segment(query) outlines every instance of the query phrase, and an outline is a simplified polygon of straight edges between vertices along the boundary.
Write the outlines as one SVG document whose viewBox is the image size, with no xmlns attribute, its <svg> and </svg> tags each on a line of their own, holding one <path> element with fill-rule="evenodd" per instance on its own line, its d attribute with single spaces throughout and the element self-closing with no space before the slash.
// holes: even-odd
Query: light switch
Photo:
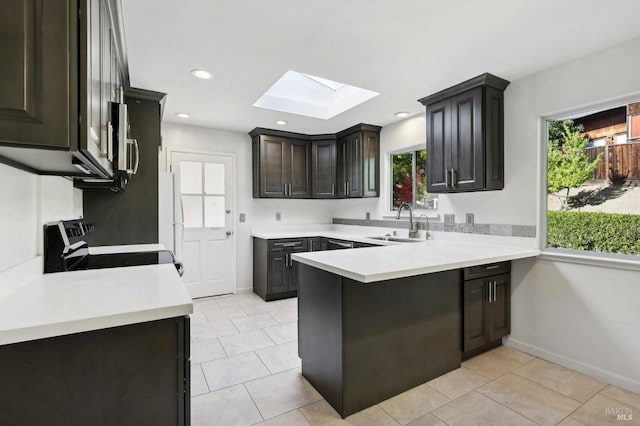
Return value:
<svg viewBox="0 0 640 426">
<path fill-rule="evenodd" d="M 239 222 L 245 222 L 246 218 L 246 217 L 245 213 L 240 213 L 239 216 Z"/>
<path fill-rule="evenodd" d="M 276 212 L 275 215 L 275 219 L 276 221 L 280 221 L 281 219 L 281 212 Z"/>
</svg>

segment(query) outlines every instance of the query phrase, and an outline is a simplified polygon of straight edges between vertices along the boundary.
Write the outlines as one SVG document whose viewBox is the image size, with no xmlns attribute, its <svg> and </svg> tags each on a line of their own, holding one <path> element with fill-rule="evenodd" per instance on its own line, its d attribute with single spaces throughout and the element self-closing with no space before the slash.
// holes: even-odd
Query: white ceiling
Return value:
<svg viewBox="0 0 640 426">
<path fill-rule="evenodd" d="M 630 0 L 464 0 L 122 0 L 131 86 L 168 93 L 164 120 L 246 132 L 257 126 L 307 133 L 332 133 L 362 122 L 384 126 L 398 120 L 393 113 L 407 110 L 413 115 L 424 111 L 418 99 L 485 72 L 489 72 L 510 81 L 640 36 L 640 0 Z M 253 103 L 289 69 L 380 92 L 379 96 L 329 120 L 311 118 L 252 107 Z M 189 72 L 196 68 L 206 69 L 216 76 L 210 80 L 195 79 Z M 175 112 L 188 112 L 192 118 L 179 119 Z M 276 126 L 277 119 L 287 120 L 287 126 Z"/>
</svg>

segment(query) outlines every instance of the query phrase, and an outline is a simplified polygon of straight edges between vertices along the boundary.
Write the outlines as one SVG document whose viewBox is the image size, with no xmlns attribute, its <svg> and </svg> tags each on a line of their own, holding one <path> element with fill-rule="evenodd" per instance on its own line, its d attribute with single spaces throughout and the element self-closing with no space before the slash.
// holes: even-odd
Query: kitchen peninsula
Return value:
<svg viewBox="0 0 640 426">
<path fill-rule="evenodd" d="M 447 241 L 425 241 L 418 243 L 346 250 L 291 254 L 292 259 L 298 263 L 299 354 L 302 360 L 302 375 L 313 385 L 341 416 L 345 417 L 459 367 L 463 355 L 464 311 L 463 291 L 465 287 L 467 277 L 474 278 L 493 268 L 509 272 L 509 261 L 539 255 L 538 250 Z M 496 300 L 497 280 L 490 280 L 489 302 Z M 502 297 L 509 297 L 507 286 L 502 289 Z M 503 318 L 508 323 L 508 311 Z"/>
</svg>

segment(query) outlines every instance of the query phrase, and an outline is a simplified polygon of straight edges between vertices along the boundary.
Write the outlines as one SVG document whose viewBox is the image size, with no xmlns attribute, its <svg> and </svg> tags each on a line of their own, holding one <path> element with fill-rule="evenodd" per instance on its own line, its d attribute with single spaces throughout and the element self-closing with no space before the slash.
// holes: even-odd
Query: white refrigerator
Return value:
<svg viewBox="0 0 640 426">
<path fill-rule="evenodd" d="M 184 233 L 183 214 L 182 203 L 176 174 L 165 172 L 159 172 L 158 210 L 159 238 L 159 243 L 164 244 L 165 247 L 173 252 L 177 260 L 182 261 L 183 249 L 183 237 Z"/>
</svg>

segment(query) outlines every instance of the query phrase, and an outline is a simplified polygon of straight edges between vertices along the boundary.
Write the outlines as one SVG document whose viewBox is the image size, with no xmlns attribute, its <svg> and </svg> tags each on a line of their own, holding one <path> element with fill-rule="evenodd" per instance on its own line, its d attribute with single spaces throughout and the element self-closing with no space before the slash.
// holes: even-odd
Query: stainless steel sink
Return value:
<svg viewBox="0 0 640 426">
<path fill-rule="evenodd" d="M 424 241 L 423 239 L 407 238 L 398 237 L 390 236 L 374 236 L 370 237 L 365 238 L 372 239 L 385 241 L 396 242 L 407 243 L 411 242 L 411 243 Z"/>
</svg>

